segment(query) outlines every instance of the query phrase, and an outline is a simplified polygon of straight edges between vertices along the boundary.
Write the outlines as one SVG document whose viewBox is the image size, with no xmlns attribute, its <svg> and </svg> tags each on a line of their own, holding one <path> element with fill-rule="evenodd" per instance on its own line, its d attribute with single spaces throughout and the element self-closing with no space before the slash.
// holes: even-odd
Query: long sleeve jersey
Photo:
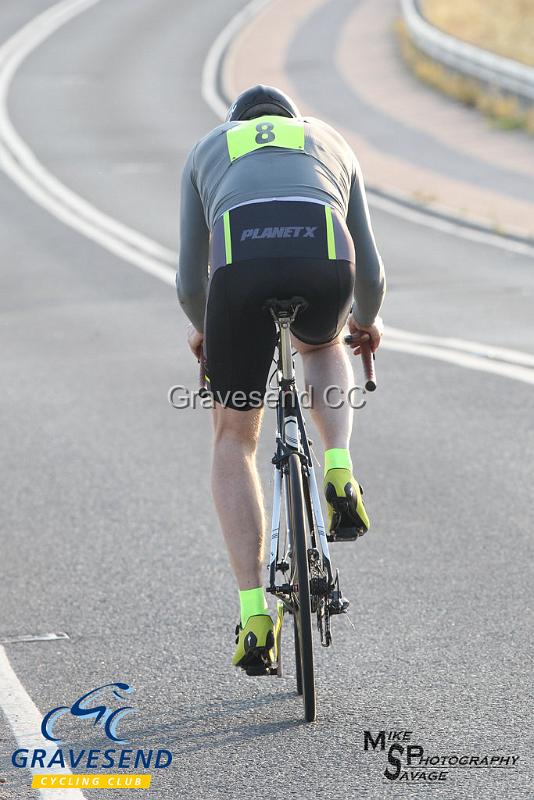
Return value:
<svg viewBox="0 0 534 800">
<path fill-rule="evenodd" d="M 177 279 L 177 291 L 181 306 L 198 331 L 203 331 L 209 276 L 209 242 L 214 223 L 224 212 L 240 204 L 256 200 L 295 197 L 323 202 L 337 209 L 345 219 L 354 243 L 356 264 L 353 315 L 358 323 L 365 326 L 373 323 L 380 309 L 385 291 L 385 275 L 371 225 L 361 169 L 354 153 L 342 136 L 329 125 L 315 118 L 300 119 L 304 129 L 303 147 L 299 149 L 271 146 L 260 147 L 233 159 L 229 152 L 227 131 L 243 123 L 230 122 L 219 125 L 193 147 L 184 166 L 181 185 L 180 230 L 180 249 Z"/>
</svg>

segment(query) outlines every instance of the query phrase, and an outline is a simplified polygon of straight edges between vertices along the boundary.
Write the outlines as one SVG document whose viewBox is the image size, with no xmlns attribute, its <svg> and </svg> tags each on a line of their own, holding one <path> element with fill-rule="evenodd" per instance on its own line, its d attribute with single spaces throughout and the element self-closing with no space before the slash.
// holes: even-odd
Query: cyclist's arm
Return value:
<svg viewBox="0 0 534 800">
<path fill-rule="evenodd" d="M 356 258 L 355 299 L 352 314 L 357 323 L 363 326 L 369 326 L 374 323 L 381 307 L 386 287 L 384 268 L 374 237 L 365 192 L 363 176 L 358 162 L 355 157 L 347 217 L 347 224 L 354 242 Z"/>
<path fill-rule="evenodd" d="M 195 155 L 193 150 L 187 160 L 182 174 L 180 216 L 180 246 L 178 270 L 176 277 L 177 294 L 182 308 L 197 330 L 202 333 L 204 328 L 204 318 L 208 281 L 209 235 L 203 208 L 194 180 L 193 160 Z"/>
</svg>

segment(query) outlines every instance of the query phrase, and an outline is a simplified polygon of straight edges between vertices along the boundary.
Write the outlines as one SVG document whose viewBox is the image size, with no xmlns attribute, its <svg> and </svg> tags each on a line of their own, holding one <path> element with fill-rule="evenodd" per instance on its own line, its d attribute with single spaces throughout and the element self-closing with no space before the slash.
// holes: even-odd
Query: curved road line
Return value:
<svg viewBox="0 0 534 800">
<path fill-rule="evenodd" d="M 0 49 L 0 166 L 24 192 L 58 219 L 111 252 L 169 285 L 174 285 L 174 274 L 171 266 L 178 256 L 151 239 L 106 215 L 66 187 L 47 171 L 13 127 L 7 111 L 7 96 L 15 73 L 26 57 L 51 35 L 70 20 L 101 0 L 63 0 L 33 19 L 10 38 Z M 424 337 L 395 329 L 387 329 L 388 335 L 382 347 L 454 363 L 460 366 L 508 376 L 532 384 L 531 355 L 519 351 L 503 350 L 496 356 L 496 349 L 478 343 L 435 337 Z M 225 116 L 226 101 L 219 91 L 218 80 L 225 51 L 234 35 L 267 4 L 270 0 L 252 0 L 227 23 L 212 45 L 205 61 L 202 76 L 202 96 L 218 116 Z M 393 199 L 371 196 L 373 205 L 414 222 L 432 227 L 451 234 L 525 254 L 534 255 L 534 249 L 518 242 L 467 228 L 407 207 Z M 515 369 L 503 371 L 502 362 L 513 363 Z"/>
<path fill-rule="evenodd" d="M 20 747 L 29 749 L 38 748 L 44 750 L 47 754 L 46 759 L 51 758 L 57 747 L 43 737 L 40 732 L 41 728 L 42 715 L 25 690 L 22 684 L 11 667 L 4 649 L 0 645 L 0 706 L 6 717 Z M 84 795 L 79 789 L 37 789 L 44 800 L 86 800 Z M 45 769 L 27 767 L 31 774 L 36 775 L 44 773 L 58 775 L 72 775 L 69 769 L 56 767 Z"/>
<path fill-rule="evenodd" d="M 452 337 L 438 337 L 430 335 L 424 335 L 413 333 L 396 328 L 388 326 L 387 330 L 388 336 L 414 344 L 428 345 L 467 353 L 471 355 L 481 357 L 500 362 L 534 368 L 534 355 L 506 348 L 491 346 L 472 341 L 465 340 Z"/>
<path fill-rule="evenodd" d="M 248 21 L 253 19 L 262 8 L 268 4 L 271 0 L 251 0 L 236 14 L 230 20 L 217 37 L 211 46 L 204 63 L 201 81 L 201 93 L 203 98 L 208 105 L 220 119 L 225 119 L 228 107 L 228 103 L 218 88 L 220 72 L 225 53 L 233 38 Z"/>
<path fill-rule="evenodd" d="M 45 208 L 63 222 L 125 260 L 168 283 L 174 283 L 168 269 L 176 261 L 176 254 L 145 236 L 103 213 L 62 184 L 40 163 L 33 152 L 14 129 L 8 114 L 7 98 L 14 75 L 26 57 L 59 28 L 84 11 L 96 5 L 101 0 L 63 0 L 28 22 L 0 48 L 0 165 L 13 181 L 38 204 Z"/>
<path fill-rule="evenodd" d="M 52 34 L 74 17 L 95 5 L 101 0 L 62 0 L 26 24 L 0 48 L 0 165 L 5 172 L 25 193 L 59 220 L 116 255 L 169 285 L 175 283 L 171 265 L 176 260 L 176 254 L 140 233 L 104 214 L 66 187 L 47 171 L 12 126 L 7 109 L 7 96 L 15 73 L 25 58 Z M 506 350 L 460 340 L 426 337 L 389 328 L 384 348 L 449 362 L 459 366 L 504 376 L 534 385 L 534 371 L 528 368 L 534 357 L 518 351 Z M 0 705 L 19 744 L 44 746 L 39 733 L 41 715 L 11 667 L 4 648 L 0 646 Z M 209 51 L 203 70 L 202 95 L 220 117 L 227 105 L 218 92 L 217 82 L 221 60 L 232 35 L 269 0 L 253 0 L 232 19 L 219 35 Z M 40 795 L 48 800 L 67 797 L 71 800 L 83 800 L 84 796 L 80 790 L 53 790 L 39 789 Z M 413 221 L 444 229 L 437 219 L 424 219 L 424 213 L 410 211 Z M 381 200 L 388 203 L 390 212 L 405 216 L 409 211 L 399 203 Z M 477 234 L 477 240 L 503 247 L 501 239 L 470 231 Z M 451 223 L 447 223 L 446 231 L 464 236 L 466 232 Z M 517 252 L 529 252 L 533 249 L 519 251 L 515 242 L 508 245 Z"/>
<path fill-rule="evenodd" d="M 452 363 L 459 366 L 477 371 L 490 373 L 529 384 L 534 386 L 534 369 L 531 369 L 501 361 L 493 361 L 468 352 L 460 352 L 428 344 L 423 344 L 409 341 L 402 338 L 397 339 L 391 336 L 388 329 L 388 336 L 380 346 L 386 349 L 430 358 L 441 361 Z"/>
</svg>

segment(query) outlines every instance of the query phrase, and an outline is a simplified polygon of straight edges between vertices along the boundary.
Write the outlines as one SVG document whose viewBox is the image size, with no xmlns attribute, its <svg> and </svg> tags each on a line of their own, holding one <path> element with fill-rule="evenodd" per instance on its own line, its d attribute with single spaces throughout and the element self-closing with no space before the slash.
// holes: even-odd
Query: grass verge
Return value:
<svg viewBox="0 0 534 800">
<path fill-rule="evenodd" d="M 480 82 L 448 69 L 421 52 L 412 42 L 403 20 L 399 19 L 396 23 L 396 30 L 403 58 L 414 74 L 424 82 L 443 92 L 443 93 L 469 107 L 477 109 L 489 118 L 495 126 L 505 130 L 523 129 L 534 135 L 534 108 L 525 107 L 513 97 L 504 95 L 497 90 L 492 90 Z"/>
<path fill-rule="evenodd" d="M 423 14 L 429 22 L 443 31 L 463 40 L 506 57 L 534 66 L 534 0 L 422 0 L 421 7 Z"/>
</svg>

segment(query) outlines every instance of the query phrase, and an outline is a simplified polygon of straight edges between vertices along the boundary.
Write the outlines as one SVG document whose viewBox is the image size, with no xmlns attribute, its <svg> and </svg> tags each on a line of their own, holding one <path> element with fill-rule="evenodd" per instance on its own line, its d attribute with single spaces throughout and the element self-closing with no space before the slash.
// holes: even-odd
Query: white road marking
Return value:
<svg viewBox="0 0 534 800">
<path fill-rule="evenodd" d="M 147 255 L 146 251 L 138 249 L 135 243 L 128 242 L 126 238 L 122 239 L 118 238 L 111 232 L 107 232 L 87 221 L 74 210 L 57 199 L 51 194 L 33 178 L 32 174 L 21 169 L 19 164 L 4 146 L 2 141 L 0 129 L 0 166 L 25 193 L 59 220 L 125 261 L 136 266 L 152 276 L 157 278 L 170 286 L 174 286 L 174 272 L 168 263 Z M 0 127 L 1 129 L 1 110 L 0 112 Z"/>
<path fill-rule="evenodd" d="M 387 338 L 393 338 L 399 343 L 403 341 L 424 345 L 429 345 L 468 353 L 473 356 L 534 368 L 534 355 L 529 353 L 496 346 L 482 344 L 478 342 L 449 337 L 441 337 L 418 334 L 387 326 Z"/>
<path fill-rule="evenodd" d="M 101 0 L 63 0 L 32 19 L 0 47 L 0 164 L 6 173 L 33 199 L 65 223 L 127 261 L 132 262 L 149 273 L 156 273 L 156 278 L 161 276 L 161 261 L 170 265 L 175 263 L 176 253 L 103 213 L 62 184 L 40 163 L 33 152 L 13 127 L 7 111 L 7 96 L 14 75 L 25 58 L 53 33 L 70 20 Z"/>
<path fill-rule="evenodd" d="M 49 758 L 58 748 L 40 734 L 42 715 L 29 696 L 13 670 L 6 655 L 4 648 L 0 645 L 0 706 L 8 721 L 20 748 L 38 748 L 45 749 Z M 46 800 L 85 800 L 84 794 L 79 789 L 38 789 L 40 796 Z M 71 770 L 55 767 L 48 769 L 28 769 L 33 775 L 47 773 L 70 775 Z M 5 787 L 9 788 L 9 777 Z"/>
<path fill-rule="evenodd" d="M 380 195 L 367 188 L 368 201 L 371 206 L 418 225 L 428 227 L 444 233 L 478 243 L 495 247 L 514 253 L 534 257 L 534 246 L 524 242 L 491 233 L 454 222 L 408 206 L 392 198 L 387 198 Z"/>
<path fill-rule="evenodd" d="M 0 645 L 11 643 L 24 643 L 48 641 L 64 639 L 69 639 L 67 632 L 49 632 L 51 633 L 31 634 L 24 634 L 12 636 L 10 637 L 0 638 Z"/>
<path fill-rule="evenodd" d="M 176 261 L 176 254 L 151 239 L 106 215 L 66 187 L 46 170 L 12 126 L 7 109 L 7 97 L 13 77 L 24 59 L 41 43 L 68 21 L 101 0 L 63 0 L 36 17 L 17 32 L 0 49 L 0 165 L 6 173 L 27 195 L 61 221 L 129 263 L 134 265 L 168 285 L 174 285 L 174 275 L 170 265 Z M 445 361 L 471 369 L 480 370 L 534 384 L 534 372 L 528 369 L 533 357 L 527 354 L 466 341 L 422 336 L 388 328 L 384 348 Z M 40 734 L 41 714 L 12 669 L 4 649 L 0 645 L 0 705 L 20 746 L 50 749 L 49 744 Z M 253 0 L 229 22 L 217 38 L 209 52 L 204 67 L 202 82 L 203 97 L 220 117 L 225 115 L 226 103 L 218 94 L 216 81 L 220 60 L 228 43 L 244 22 L 256 13 L 269 0 Z M 469 232 L 454 224 L 441 222 L 380 197 L 381 207 L 402 217 L 467 238 L 477 234 L 476 240 L 518 252 L 532 254 L 532 249 L 519 249 L 516 243 L 483 233 Z M 40 795 L 47 800 L 83 800 L 84 796 L 80 790 L 41 790 Z"/>
<path fill-rule="evenodd" d="M 500 361 L 495 362 L 467 352 L 460 352 L 426 344 L 417 343 L 391 337 L 386 328 L 386 334 L 381 345 L 381 349 L 411 354 L 451 363 L 455 365 L 473 370 L 485 372 L 534 385 L 534 370 Z"/>
<path fill-rule="evenodd" d="M 227 112 L 227 102 L 220 94 L 218 90 L 218 77 L 220 72 L 222 59 L 226 50 L 233 38 L 248 21 L 254 18 L 259 11 L 271 1 L 269 0 L 252 0 L 232 17 L 216 38 L 209 50 L 203 66 L 201 85 L 201 93 L 203 98 L 218 117 L 224 120 Z"/>
</svg>

